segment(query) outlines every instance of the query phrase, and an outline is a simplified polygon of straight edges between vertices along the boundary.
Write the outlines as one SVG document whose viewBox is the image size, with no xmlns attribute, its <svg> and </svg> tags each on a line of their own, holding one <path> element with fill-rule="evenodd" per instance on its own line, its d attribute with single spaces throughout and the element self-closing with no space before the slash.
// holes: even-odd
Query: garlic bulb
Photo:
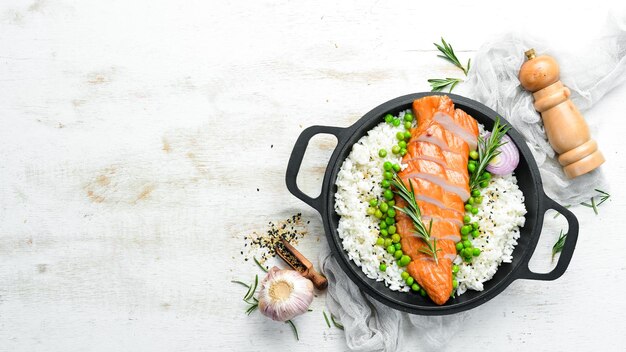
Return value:
<svg viewBox="0 0 626 352">
<path fill-rule="evenodd" d="M 293 270 L 281 270 L 276 267 L 272 267 L 268 272 L 267 276 L 262 280 L 260 289 L 258 306 L 261 313 L 270 318 L 277 321 L 286 321 L 306 312 L 313 299 L 313 286 L 312 282 Z"/>
</svg>

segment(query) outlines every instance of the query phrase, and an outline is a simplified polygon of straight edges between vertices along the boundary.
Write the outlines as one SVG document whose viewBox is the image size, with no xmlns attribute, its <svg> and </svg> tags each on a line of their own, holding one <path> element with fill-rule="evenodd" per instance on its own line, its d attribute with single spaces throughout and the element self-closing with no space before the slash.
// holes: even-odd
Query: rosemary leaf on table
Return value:
<svg viewBox="0 0 626 352">
<path fill-rule="evenodd" d="M 591 197 L 590 199 L 590 203 L 585 202 L 581 202 L 580 205 L 582 205 L 586 207 L 592 208 L 595 214 L 597 215 L 599 214 L 598 207 L 599 206 L 603 203 L 610 198 L 610 194 L 602 190 L 598 189 L 594 189 L 595 191 L 599 193 L 599 194 Z M 596 198 L 599 198 L 599 202 L 596 202 Z"/>
<path fill-rule="evenodd" d="M 268 270 L 265 266 L 260 263 L 256 257 L 254 257 L 254 260 L 255 262 L 259 267 L 262 270 L 267 273 L 268 271 Z"/>
<path fill-rule="evenodd" d="M 323 311 L 323 315 L 326 323 L 329 329 L 331 326 L 329 320 L 326 313 L 324 312 L 326 311 Z"/>
<path fill-rule="evenodd" d="M 336 320 L 333 314 L 331 314 L 331 319 L 335 327 L 341 330 L 344 330 L 344 326 L 340 323 L 337 321 Z"/>
<path fill-rule="evenodd" d="M 567 238 L 567 233 L 564 234 L 562 229 L 560 232 L 559 238 L 553 246 L 552 249 L 552 260 L 553 262 L 556 254 L 561 252 L 564 246 L 566 238 Z"/>
<path fill-rule="evenodd" d="M 443 55 L 437 55 L 440 57 L 450 62 L 463 71 L 466 77 L 470 67 L 471 59 L 467 62 L 467 68 L 462 65 L 456 55 L 453 49 L 451 44 L 447 43 L 442 37 L 441 40 L 442 44 L 433 43 L 437 48 Z"/>
<path fill-rule="evenodd" d="M 299 342 L 299 337 L 297 329 L 295 325 L 292 320 L 287 320 L 285 323 L 289 324 L 291 327 L 295 335 L 297 341 L 298 340 Z"/>
<path fill-rule="evenodd" d="M 443 79 L 428 79 L 428 81 L 431 86 L 431 91 L 433 92 L 437 92 L 441 91 L 446 88 L 449 87 L 449 91 L 447 92 L 451 92 L 452 90 L 458 83 L 463 82 L 463 80 L 458 78 L 447 78 Z"/>
</svg>

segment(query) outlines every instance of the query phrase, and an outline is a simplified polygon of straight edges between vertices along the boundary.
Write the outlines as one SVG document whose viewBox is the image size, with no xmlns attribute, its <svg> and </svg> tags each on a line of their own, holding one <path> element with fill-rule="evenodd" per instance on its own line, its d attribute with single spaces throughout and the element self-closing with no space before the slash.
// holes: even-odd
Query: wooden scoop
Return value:
<svg viewBox="0 0 626 352">
<path fill-rule="evenodd" d="M 320 290 L 326 289 L 328 285 L 327 279 L 313 268 L 313 264 L 303 255 L 284 239 L 282 239 L 282 245 L 276 245 L 276 252 L 290 267 L 299 272 L 302 276 L 307 278 L 312 281 L 313 285 Z"/>
</svg>

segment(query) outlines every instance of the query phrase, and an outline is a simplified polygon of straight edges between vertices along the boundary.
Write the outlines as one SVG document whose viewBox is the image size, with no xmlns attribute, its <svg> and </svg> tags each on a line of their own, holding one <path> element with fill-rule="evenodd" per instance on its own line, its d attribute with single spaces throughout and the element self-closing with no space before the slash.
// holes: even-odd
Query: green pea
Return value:
<svg viewBox="0 0 626 352">
<path fill-rule="evenodd" d="M 404 132 L 400 131 L 398 133 L 397 131 L 396 138 L 400 141 L 404 140 Z"/>
<path fill-rule="evenodd" d="M 390 187 L 390 183 L 389 180 L 383 179 L 381 182 L 381 186 L 384 188 L 388 188 Z"/>
<path fill-rule="evenodd" d="M 398 141 L 398 146 L 402 149 L 407 147 L 407 143 L 403 140 L 399 142 Z"/>
<path fill-rule="evenodd" d="M 393 177 L 393 173 L 389 171 L 385 171 L 383 174 L 384 179 L 389 180 L 391 180 Z"/>
<path fill-rule="evenodd" d="M 486 181 L 481 181 L 479 184 L 479 185 L 481 188 L 485 188 L 488 187 L 489 183 L 489 182 L 485 180 Z"/>
<path fill-rule="evenodd" d="M 471 262 L 472 257 L 471 254 L 468 258 L 468 256 L 464 256 L 463 259 L 463 261 L 468 262 L 468 263 Z"/>
<path fill-rule="evenodd" d="M 408 286 L 409 284 L 409 286 L 413 285 L 414 281 L 414 278 L 410 276 L 405 280 L 405 281 Z"/>
<path fill-rule="evenodd" d="M 405 131 L 404 134 L 404 140 L 406 141 L 410 140 L 410 139 L 412 136 L 410 132 L 409 131 Z"/>
<path fill-rule="evenodd" d="M 393 126 L 397 127 L 398 126 L 399 126 L 401 122 L 400 119 L 395 118 L 392 122 Z"/>
<path fill-rule="evenodd" d="M 398 164 L 396 163 L 392 165 L 392 167 L 395 172 L 399 172 L 401 170 L 401 166 Z"/>
<path fill-rule="evenodd" d="M 478 248 L 473 248 L 472 253 L 473 256 L 479 256 L 481 252 L 482 251 Z"/>
<path fill-rule="evenodd" d="M 394 244 L 395 243 L 399 243 L 401 239 L 399 234 L 395 233 L 397 234 L 392 234 L 391 238 Z"/>
<path fill-rule="evenodd" d="M 402 248 L 401 243 L 395 243 L 394 246 L 396 249 L 397 250 L 403 249 Z"/>
<path fill-rule="evenodd" d="M 471 224 L 473 229 L 475 230 L 479 228 L 479 224 L 476 222 L 474 222 Z"/>
<path fill-rule="evenodd" d="M 398 260 L 402 257 L 403 253 L 402 250 L 396 250 L 394 253 L 394 257 L 397 261 Z"/>
<path fill-rule="evenodd" d="M 388 161 L 385 161 L 383 164 L 383 169 L 387 171 L 391 170 L 392 166 L 392 163 Z"/>
<path fill-rule="evenodd" d="M 471 205 L 467 204 L 465 206 L 465 210 L 467 211 L 471 211 L 472 207 Z"/>
<path fill-rule="evenodd" d="M 486 170 L 486 173 L 485 171 L 481 177 L 482 179 L 487 181 L 490 180 L 492 175 L 488 172 Z"/>
<path fill-rule="evenodd" d="M 382 229 L 386 229 L 387 227 L 387 226 L 386 222 L 382 221 L 379 223 L 379 227 Z"/>
<path fill-rule="evenodd" d="M 458 281 L 455 279 L 453 279 L 452 283 L 453 289 L 456 289 L 458 286 Z"/>
<path fill-rule="evenodd" d="M 379 157 L 383 158 L 386 157 L 387 153 L 388 152 L 384 149 L 380 149 L 378 152 Z"/>
<path fill-rule="evenodd" d="M 454 274 L 458 273 L 459 269 L 460 269 L 458 265 L 456 265 L 456 264 L 452 266 L 452 271 Z"/>
<path fill-rule="evenodd" d="M 392 200 L 394 196 L 392 191 L 388 189 L 384 191 L 384 198 L 388 200 Z"/>
<path fill-rule="evenodd" d="M 383 244 L 385 248 L 387 248 L 393 244 L 391 238 L 387 238 L 384 240 L 384 244 Z"/>
<path fill-rule="evenodd" d="M 395 224 L 395 219 L 391 217 L 387 217 L 385 220 L 388 225 L 392 225 Z"/>
<path fill-rule="evenodd" d="M 388 226 L 388 230 L 387 228 L 389 234 L 392 235 L 396 234 L 396 227 L 393 225 Z"/>
<path fill-rule="evenodd" d="M 386 271 L 387 266 L 383 263 L 381 263 L 379 267 L 380 271 L 384 271 L 382 272 Z"/>
<path fill-rule="evenodd" d="M 381 235 L 385 237 L 387 237 L 389 234 L 387 229 L 381 229 L 380 232 Z"/>
<path fill-rule="evenodd" d="M 400 151 L 400 155 L 404 156 L 404 154 L 405 156 L 407 152 L 406 148 L 401 148 Z"/>
<path fill-rule="evenodd" d="M 465 215 L 463 218 L 463 222 L 466 224 L 470 223 L 471 219 L 469 215 Z"/>
<path fill-rule="evenodd" d="M 463 244 L 461 242 L 457 242 L 459 243 L 456 243 L 456 248 L 457 252 L 460 252 L 463 248 Z"/>
<path fill-rule="evenodd" d="M 372 207 L 368 207 L 367 212 L 368 215 L 374 215 L 376 210 L 376 209 Z"/>
<path fill-rule="evenodd" d="M 474 197 L 469 197 L 467 203 L 468 204 L 474 204 L 475 200 Z"/>
<path fill-rule="evenodd" d="M 387 215 L 390 217 L 395 217 L 396 215 L 396 214 L 395 210 L 390 208 L 387 212 Z"/>
<path fill-rule="evenodd" d="M 466 248 L 471 248 L 472 246 L 472 245 L 471 241 L 467 240 L 466 240 L 464 241 L 463 242 L 463 247 Z"/>
<path fill-rule="evenodd" d="M 408 255 L 404 255 L 400 258 L 399 263 L 399 265 L 403 267 L 408 265 L 410 263 L 411 259 Z"/>
<path fill-rule="evenodd" d="M 471 212 L 474 216 L 475 215 L 478 213 L 478 208 L 474 207 L 472 207 Z"/>
<path fill-rule="evenodd" d="M 475 172 L 476 168 L 475 164 L 469 163 L 467 167 L 468 167 L 468 171 L 471 173 Z"/>
<path fill-rule="evenodd" d="M 461 240 L 463 241 L 468 239 L 468 235 L 461 235 Z"/>
<path fill-rule="evenodd" d="M 471 230 L 471 226 L 465 225 L 463 226 L 462 226 L 460 231 L 461 233 L 461 234 L 465 235 L 469 234 Z"/>
<path fill-rule="evenodd" d="M 413 119 L 413 115 L 410 113 L 406 113 L 404 116 L 404 120 L 407 122 L 411 122 Z"/>
<path fill-rule="evenodd" d="M 483 197 L 481 196 L 477 197 L 474 200 L 475 204 L 481 204 L 483 200 Z"/>
<path fill-rule="evenodd" d="M 406 130 L 410 130 L 412 127 L 412 122 L 408 121 L 404 123 L 404 126 Z"/>
<path fill-rule="evenodd" d="M 382 246 L 384 245 L 385 239 L 381 237 L 378 237 L 376 243 L 377 245 Z"/>
<path fill-rule="evenodd" d="M 468 164 L 472 164 L 476 166 L 477 164 L 478 163 L 474 160 L 470 160 L 469 159 Z"/>
<path fill-rule="evenodd" d="M 414 291 L 418 291 L 420 290 L 420 286 L 418 284 L 414 283 L 415 284 L 411 285 L 411 290 Z"/>
<path fill-rule="evenodd" d="M 471 233 L 472 237 L 475 238 L 479 237 L 480 234 L 478 230 L 473 230 Z"/>
<path fill-rule="evenodd" d="M 406 280 L 409 276 L 408 272 L 404 271 L 401 274 L 401 278 L 404 280 Z"/>
<path fill-rule="evenodd" d="M 378 200 L 374 198 L 375 199 L 371 199 L 369 202 L 370 206 L 375 207 L 378 205 Z"/>
<path fill-rule="evenodd" d="M 389 123 L 393 120 L 393 116 L 391 114 L 387 114 L 386 116 L 385 114 L 384 120 L 385 118 L 385 122 Z"/>
<path fill-rule="evenodd" d="M 393 154 L 397 154 L 400 153 L 401 148 L 399 146 L 395 145 L 392 148 L 392 152 Z"/>
<path fill-rule="evenodd" d="M 419 292 L 422 297 L 425 297 L 426 296 L 426 292 L 422 287 Z"/>
<path fill-rule="evenodd" d="M 386 213 L 388 211 L 389 207 L 387 203 L 383 202 L 382 202 L 379 207 L 380 210 L 384 213 Z"/>
<path fill-rule="evenodd" d="M 481 192 L 478 190 L 473 190 L 471 193 L 472 196 L 476 197 L 480 196 Z"/>
<path fill-rule="evenodd" d="M 474 160 L 477 160 L 479 156 L 477 151 L 472 151 L 469 153 L 469 157 Z"/>
<path fill-rule="evenodd" d="M 393 254 L 395 251 L 395 247 L 393 245 L 389 245 L 391 246 L 388 246 L 386 250 L 387 250 L 388 253 Z"/>
<path fill-rule="evenodd" d="M 378 218 L 382 218 L 383 214 L 380 210 L 376 210 L 374 216 Z"/>
</svg>

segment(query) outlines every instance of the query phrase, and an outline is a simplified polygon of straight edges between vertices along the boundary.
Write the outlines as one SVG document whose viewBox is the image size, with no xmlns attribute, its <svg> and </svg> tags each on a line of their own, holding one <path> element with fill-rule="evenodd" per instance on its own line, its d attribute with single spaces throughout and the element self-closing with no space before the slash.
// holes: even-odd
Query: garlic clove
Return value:
<svg viewBox="0 0 626 352">
<path fill-rule="evenodd" d="M 283 270 L 273 266 L 261 283 L 261 288 L 259 292 L 259 301 L 258 306 L 262 314 L 274 320 L 284 322 L 302 314 L 307 311 L 313 299 L 313 285 L 311 281 L 305 278 L 295 271 L 287 269 Z"/>
</svg>

